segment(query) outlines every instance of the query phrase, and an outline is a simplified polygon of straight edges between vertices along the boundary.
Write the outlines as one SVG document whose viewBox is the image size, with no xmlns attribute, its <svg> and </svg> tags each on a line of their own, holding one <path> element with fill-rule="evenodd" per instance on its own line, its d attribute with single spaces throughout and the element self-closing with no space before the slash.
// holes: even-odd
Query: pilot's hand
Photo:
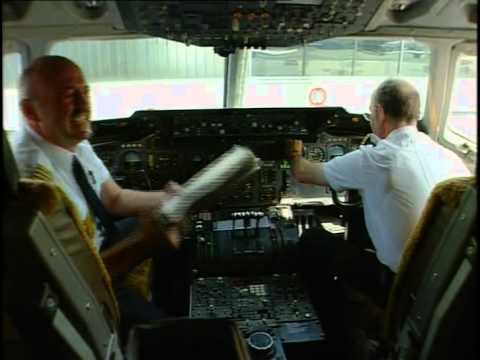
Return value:
<svg viewBox="0 0 480 360">
<path fill-rule="evenodd" d="M 179 225 L 175 224 L 176 225 L 171 225 L 167 226 L 167 227 L 159 237 L 160 244 L 159 245 L 160 247 L 164 247 L 171 250 L 176 250 L 180 248 L 182 237 Z"/>
<path fill-rule="evenodd" d="M 288 159 L 292 159 L 303 156 L 303 141 L 299 140 L 287 140 L 286 147 L 286 155 Z"/>
<path fill-rule="evenodd" d="M 182 186 L 177 183 L 173 181 L 169 181 L 164 187 L 161 191 L 163 192 L 163 196 L 161 200 L 162 202 L 163 203 L 169 200 L 174 197 L 179 195 L 183 192 L 184 188 Z"/>
<path fill-rule="evenodd" d="M 369 144 L 376 145 L 381 139 L 376 135 L 372 133 L 368 133 L 363 139 L 362 138 L 361 145 L 365 145 Z"/>
<path fill-rule="evenodd" d="M 168 194 L 173 195 L 178 195 L 183 191 L 183 187 L 177 183 L 173 181 L 169 181 L 165 186 L 163 190 Z"/>
</svg>

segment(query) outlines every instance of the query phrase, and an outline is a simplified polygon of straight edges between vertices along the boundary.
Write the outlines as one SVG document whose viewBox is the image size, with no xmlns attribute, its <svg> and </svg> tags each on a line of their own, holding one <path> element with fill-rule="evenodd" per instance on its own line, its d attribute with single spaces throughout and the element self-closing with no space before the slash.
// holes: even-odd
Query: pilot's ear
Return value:
<svg viewBox="0 0 480 360">
<path fill-rule="evenodd" d="M 382 105 L 378 104 L 377 104 L 375 108 L 376 114 L 375 113 L 377 121 L 380 120 L 381 122 L 385 121 L 385 113 Z"/>
<path fill-rule="evenodd" d="M 38 123 L 39 121 L 36 110 L 34 107 L 33 102 L 29 99 L 22 99 L 20 102 L 20 107 L 23 114 L 27 122 L 31 125 L 34 123 Z"/>
</svg>

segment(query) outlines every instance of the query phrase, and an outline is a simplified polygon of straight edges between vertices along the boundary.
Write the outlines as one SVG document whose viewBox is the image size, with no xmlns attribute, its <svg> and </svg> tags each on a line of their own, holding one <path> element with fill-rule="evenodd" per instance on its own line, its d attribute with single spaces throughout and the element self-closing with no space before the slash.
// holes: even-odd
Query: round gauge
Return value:
<svg viewBox="0 0 480 360">
<path fill-rule="evenodd" d="M 317 147 L 310 149 L 309 154 L 309 156 L 310 160 L 315 161 L 324 162 L 326 159 L 326 154 L 323 148 L 319 147 Z"/>
<path fill-rule="evenodd" d="M 123 162 L 124 170 L 138 170 L 142 168 L 143 166 L 142 154 L 140 152 L 131 150 L 126 152 L 123 155 Z"/>
<path fill-rule="evenodd" d="M 334 158 L 335 157 L 344 155 L 346 153 L 345 148 L 343 145 L 335 144 L 334 145 L 330 145 L 328 148 L 328 158 L 329 160 Z"/>
<path fill-rule="evenodd" d="M 129 163 L 134 163 L 141 162 L 142 160 L 141 155 L 139 152 L 135 151 L 129 151 L 125 153 L 124 154 L 124 162 Z"/>
</svg>

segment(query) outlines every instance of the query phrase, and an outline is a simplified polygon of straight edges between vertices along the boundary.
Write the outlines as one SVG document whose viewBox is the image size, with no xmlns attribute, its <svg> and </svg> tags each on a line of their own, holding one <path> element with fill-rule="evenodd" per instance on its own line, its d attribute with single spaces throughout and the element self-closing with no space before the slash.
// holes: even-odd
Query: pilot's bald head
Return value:
<svg viewBox="0 0 480 360">
<path fill-rule="evenodd" d="M 81 70 L 73 61 L 61 56 L 42 56 L 34 61 L 22 74 L 20 82 L 21 95 L 20 106 L 23 114 L 29 127 L 47 141 L 68 150 L 74 150 L 77 144 L 90 136 L 92 132 L 90 121 L 91 112 L 88 86 Z"/>
<path fill-rule="evenodd" d="M 20 100 L 27 99 L 35 99 L 42 91 L 41 87 L 53 82 L 57 75 L 67 68 L 75 68 L 81 72 L 81 68 L 68 58 L 61 56 L 48 55 L 37 58 L 29 67 L 24 70 L 20 79 Z"/>
<path fill-rule="evenodd" d="M 380 84 L 373 94 L 372 101 L 373 103 L 381 105 L 386 115 L 394 122 L 402 122 L 413 123 L 420 119 L 420 99 L 418 91 L 407 81 L 399 79 L 388 79 Z"/>
</svg>

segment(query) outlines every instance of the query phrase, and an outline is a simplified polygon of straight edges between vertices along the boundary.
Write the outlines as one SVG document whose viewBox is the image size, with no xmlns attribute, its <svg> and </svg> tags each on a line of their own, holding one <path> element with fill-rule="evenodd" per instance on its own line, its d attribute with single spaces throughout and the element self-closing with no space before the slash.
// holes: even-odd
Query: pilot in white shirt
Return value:
<svg viewBox="0 0 480 360">
<path fill-rule="evenodd" d="M 349 319 L 350 310 L 359 306 L 351 303 L 344 289 L 353 288 L 368 296 L 378 305 L 384 307 L 407 240 L 419 219 L 432 190 L 438 183 L 451 177 L 470 176 L 470 172 L 456 154 L 436 143 L 426 135 L 418 131 L 416 127 L 420 112 L 420 101 L 418 93 L 414 87 L 403 80 L 387 80 L 382 83 L 373 94 L 370 105 L 372 136 L 378 139 L 376 146 L 366 145 L 345 155 L 337 157 L 325 163 L 313 163 L 301 157 L 303 145 L 300 141 L 289 141 L 289 155 L 291 159 L 293 175 L 299 182 L 329 186 L 338 191 L 346 189 L 358 190 L 362 198 L 366 228 L 375 248 L 375 253 L 365 251 L 340 237 L 328 232 L 322 227 L 310 229 L 303 233 L 298 246 L 298 267 L 317 309 L 321 309 L 319 316 L 334 348 L 345 349 L 353 319 Z"/>
<path fill-rule="evenodd" d="M 51 175 L 54 182 L 59 185 L 76 206 L 81 221 L 94 221 L 86 201 L 78 184 L 73 175 L 72 166 L 73 156 L 77 157 L 86 172 L 88 181 L 99 197 L 101 196 L 101 187 L 103 183 L 111 178 L 110 173 L 101 160 L 97 156 L 88 140 L 84 140 L 76 146 L 75 151 L 71 151 L 51 143 L 47 141 L 30 128 L 28 124 L 24 123 L 12 143 L 17 163 L 22 177 L 31 177 L 37 169 L 41 166 Z M 97 223 L 95 238 L 95 243 L 97 250 L 100 250 L 104 239 L 104 235 Z"/>
<path fill-rule="evenodd" d="M 319 185 L 327 185 L 338 191 L 347 189 L 358 190 L 362 198 L 365 216 L 365 224 L 376 250 L 378 261 L 389 268 L 393 273 L 397 271 L 405 243 L 420 217 L 422 211 L 432 190 L 436 184 L 451 177 L 470 176 L 470 172 L 459 157 L 451 151 L 438 144 L 425 134 L 417 130 L 416 123 L 419 117 L 420 105 L 418 92 L 407 82 L 400 80 L 387 80 L 381 84 L 372 96 L 370 108 L 371 112 L 371 125 L 374 137 L 379 139 L 376 145 L 365 145 L 354 151 L 324 163 L 313 163 L 300 157 L 301 142 L 291 142 L 292 174 L 301 182 Z"/>
<path fill-rule="evenodd" d="M 367 229 L 377 253 L 378 260 L 389 267 L 393 272 L 397 271 L 405 242 L 409 237 L 417 222 L 432 190 L 437 183 L 452 177 L 470 175 L 469 171 L 458 156 L 435 142 L 425 134 L 418 131 L 415 125 L 408 125 L 391 131 L 386 138 L 379 141 L 376 146 L 366 145 L 341 157 L 337 157 L 324 164 L 323 172 L 329 186 L 338 191 L 349 189 L 358 190 L 362 198 Z"/>
</svg>

